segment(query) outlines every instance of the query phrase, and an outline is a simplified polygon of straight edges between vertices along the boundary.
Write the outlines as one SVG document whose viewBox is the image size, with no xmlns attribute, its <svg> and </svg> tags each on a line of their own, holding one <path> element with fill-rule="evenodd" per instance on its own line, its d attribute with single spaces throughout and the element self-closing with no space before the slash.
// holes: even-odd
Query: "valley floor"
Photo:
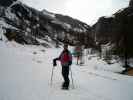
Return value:
<svg viewBox="0 0 133 100">
<path fill-rule="evenodd" d="M 53 83 L 51 87 L 50 85 L 50 81 L 52 69 L 52 59 L 58 56 L 60 53 L 62 49 L 51 48 L 47 49 L 43 48 L 44 47 L 28 46 L 23 46 L 18 44 L 14 42 L 9 43 L 5 43 L 0 41 L 0 100 L 133 100 L 133 94 L 132 96 L 133 88 L 133 77 L 129 76 L 119 75 L 121 74 L 114 73 L 114 70 L 121 70 L 121 68 L 117 68 L 117 64 L 113 65 L 108 65 L 101 60 L 98 60 L 97 57 L 92 57 L 91 59 L 87 59 L 90 55 L 84 57 L 85 63 L 85 64 L 81 66 L 77 65 L 74 57 L 73 65 L 71 67 L 73 77 L 74 87 L 73 87 L 71 82 L 69 91 L 61 90 L 61 85 L 63 80 L 61 74 L 61 67 L 59 62 L 57 66 L 57 67 L 54 68 L 53 79 Z M 71 73 L 70 75 L 70 81 L 71 79 Z"/>
</svg>

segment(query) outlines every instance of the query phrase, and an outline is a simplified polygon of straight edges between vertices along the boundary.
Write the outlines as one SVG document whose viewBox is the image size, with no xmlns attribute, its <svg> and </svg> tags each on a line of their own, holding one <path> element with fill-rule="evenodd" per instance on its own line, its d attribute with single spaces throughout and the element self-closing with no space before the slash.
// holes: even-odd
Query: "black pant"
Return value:
<svg viewBox="0 0 133 100">
<path fill-rule="evenodd" d="M 61 86 L 64 87 L 69 87 L 69 80 L 70 82 L 69 77 L 69 66 L 62 66 L 62 74 L 64 81 L 63 85 Z"/>
</svg>

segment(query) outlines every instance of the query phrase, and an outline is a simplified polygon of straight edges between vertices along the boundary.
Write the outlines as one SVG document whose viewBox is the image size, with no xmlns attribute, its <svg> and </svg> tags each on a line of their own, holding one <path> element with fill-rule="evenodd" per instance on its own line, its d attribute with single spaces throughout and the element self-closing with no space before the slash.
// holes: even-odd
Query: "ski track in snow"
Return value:
<svg viewBox="0 0 133 100">
<path fill-rule="evenodd" d="M 70 75 L 70 88 L 67 92 L 67 90 L 61 90 L 61 85 L 63 81 L 61 74 L 61 67 L 59 62 L 57 63 L 57 67 L 54 68 L 53 77 L 53 83 L 51 87 L 50 85 L 50 81 L 52 69 L 52 59 L 58 56 L 60 53 L 62 49 L 57 49 L 53 48 L 45 49 L 45 52 L 40 51 L 44 49 L 43 47 L 27 46 L 21 46 L 15 43 L 7 43 L 5 46 L 5 43 L 1 42 L 0 43 L 0 93 L 0 100 L 133 100 L 132 92 L 133 90 L 132 83 L 133 85 L 133 78 L 131 77 L 125 76 L 110 72 L 97 70 L 90 68 L 88 63 L 83 66 L 77 66 L 75 63 L 75 58 L 73 64 L 72 66 L 71 66 L 74 83 L 74 89 L 72 86 L 71 79 Z"/>
</svg>

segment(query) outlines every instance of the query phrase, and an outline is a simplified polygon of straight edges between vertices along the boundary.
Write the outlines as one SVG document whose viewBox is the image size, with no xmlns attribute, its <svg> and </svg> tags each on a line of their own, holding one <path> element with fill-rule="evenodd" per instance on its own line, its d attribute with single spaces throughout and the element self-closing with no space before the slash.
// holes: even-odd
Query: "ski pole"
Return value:
<svg viewBox="0 0 133 100">
<path fill-rule="evenodd" d="M 71 75 L 72 85 L 74 89 L 74 85 L 73 80 L 71 67 L 70 68 Z"/>
<path fill-rule="evenodd" d="M 53 79 L 53 75 L 54 67 L 53 65 L 51 77 L 50 84 L 52 87 Z"/>
</svg>

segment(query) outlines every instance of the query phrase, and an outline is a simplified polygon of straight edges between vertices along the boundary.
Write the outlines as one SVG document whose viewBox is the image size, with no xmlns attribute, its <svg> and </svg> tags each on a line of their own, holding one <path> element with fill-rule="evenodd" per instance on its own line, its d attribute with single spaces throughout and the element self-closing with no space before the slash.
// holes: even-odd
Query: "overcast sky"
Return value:
<svg viewBox="0 0 133 100">
<path fill-rule="evenodd" d="M 129 2 L 129 0 L 20 0 L 22 1 L 28 5 L 39 10 L 45 9 L 51 12 L 65 15 L 68 15 L 72 17 L 80 20 L 90 25 L 94 24 L 97 20 L 99 17 L 104 16 L 109 16 L 111 15 L 120 9 L 128 6 Z"/>
</svg>

